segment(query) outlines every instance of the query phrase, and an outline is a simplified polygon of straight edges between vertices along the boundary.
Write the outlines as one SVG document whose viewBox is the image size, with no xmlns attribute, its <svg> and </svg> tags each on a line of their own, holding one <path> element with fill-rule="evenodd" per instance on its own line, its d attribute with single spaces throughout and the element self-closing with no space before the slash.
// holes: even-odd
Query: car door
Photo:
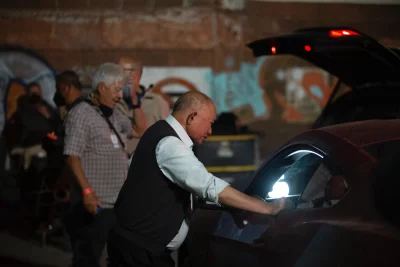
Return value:
<svg viewBox="0 0 400 267">
<path fill-rule="evenodd" d="M 275 224 L 259 238 L 258 243 L 263 249 L 276 256 L 272 259 L 263 253 L 258 259 L 260 266 L 267 264 L 274 266 L 344 266 L 346 253 L 351 249 L 352 239 L 349 230 L 343 225 L 353 220 L 352 216 L 354 213 L 349 212 L 352 207 L 350 201 L 342 205 L 349 196 L 351 187 L 341 169 L 336 166 L 334 160 L 328 156 L 324 156 L 315 170 L 312 174 L 298 199 L 295 201 L 296 208 L 291 210 L 284 210 L 276 217 Z"/>
<path fill-rule="evenodd" d="M 280 256 L 278 250 L 274 249 L 274 243 L 265 243 L 265 238 L 272 228 L 275 233 L 279 233 L 279 227 L 280 215 L 276 216 L 262 215 L 249 212 L 238 211 L 234 212 L 230 211 L 222 211 L 213 233 L 209 246 L 209 251 L 207 256 L 208 266 L 262 266 L 276 262 Z M 307 145 L 296 145 L 286 148 L 277 153 L 271 160 L 266 163 L 255 176 L 246 191 L 247 194 L 260 198 L 268 202 L 284 197 L 288 198 L 295 206 L 299 203 L 300 198 L 310 179 L 320 166 L 324 158 L 324 154 L 314 147 Z"/>
</svg>

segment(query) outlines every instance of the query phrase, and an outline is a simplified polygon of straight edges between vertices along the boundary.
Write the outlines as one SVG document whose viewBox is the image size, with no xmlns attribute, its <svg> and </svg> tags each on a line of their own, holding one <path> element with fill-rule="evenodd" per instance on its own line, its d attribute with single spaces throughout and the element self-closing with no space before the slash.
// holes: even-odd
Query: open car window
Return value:
<svg viewBox="0 0 400 267">
<path fill-rule="evenodd" d="M 311 147 L 305 146 L 296 146 L 283 150 L 278 154 L 266 165 L 261 169 L 251 183 L 246 191 L 247 194 L 260 198 L 266 201 L 272 201 L 282 197 L 289 198 L 297 208 L 312 208 L 332 206 L 345 195 L 349 188 L 343 176 L 337 174 L 330 169 L 333 169 L 324 162 L 326 162 L 324 154 Z"/>
<path fill-rule="evenodd" d="M 314 173 L 298 201 L 297 206 L 298 209 L 311 208 L 326 208 L 335 206 L 346 194 L 350 189 L 350 187 L 344 176 L 336 168 L 332 167 L 328 167 L 325 159 Z"/>
</svg>

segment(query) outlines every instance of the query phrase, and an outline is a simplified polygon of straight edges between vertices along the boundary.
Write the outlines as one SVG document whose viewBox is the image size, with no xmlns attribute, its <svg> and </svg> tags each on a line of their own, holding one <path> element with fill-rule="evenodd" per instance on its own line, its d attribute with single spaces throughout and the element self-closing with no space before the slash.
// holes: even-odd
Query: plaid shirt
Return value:
<svg viewBox="0 0 400 267">
<path fill-rule="evenodd" d="M 80 158 L 83 170 L 89 183 L 102 203 L 104 207 L 113 207 L 119 192 L 127 176 L 128 166 L 128 162 L 127 155 L 120 143 L 117 149 L 112 141 L 111 135 L 116 135 L 110 127 L 105 119 L 96 108 L 85 102 L 82 102 L 73 108 L 69 113 L 66 120 L 66 125 L 64 155 L 76 156 Z M 131 120 L 114 109 L 113 113 L 109 118 L 111 122 L 125 144 L 128 136 L 132 133 Z"/>
</svg>

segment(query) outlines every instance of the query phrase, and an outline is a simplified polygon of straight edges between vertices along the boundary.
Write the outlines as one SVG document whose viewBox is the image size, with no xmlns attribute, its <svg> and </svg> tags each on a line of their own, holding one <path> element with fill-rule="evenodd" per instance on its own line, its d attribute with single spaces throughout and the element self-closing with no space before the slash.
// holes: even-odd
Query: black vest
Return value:
<svg viewBox="0 0 400 267">
<path fill-rule="evenodd" d="M 155 153 L 157 145 L 162 138 L 169 136 L 174 136 L 180 138 L 171 126 L 166 121 L 162 120 L 157 122 L 148 129 L 141 138 L 134 155 L 129 169 L 128 176 L 120 192 L 114 208 L 116 214 L 118 225 L 114 231 L 139 246 L 143 247 L 157 255 L 164 252 L 165 248 L 178 232 L 185 217 L 188 206 L 190 202 L 190 194 L 180 187 L 171 182 L 162 172 L 158 166 Z"/>
</svg>

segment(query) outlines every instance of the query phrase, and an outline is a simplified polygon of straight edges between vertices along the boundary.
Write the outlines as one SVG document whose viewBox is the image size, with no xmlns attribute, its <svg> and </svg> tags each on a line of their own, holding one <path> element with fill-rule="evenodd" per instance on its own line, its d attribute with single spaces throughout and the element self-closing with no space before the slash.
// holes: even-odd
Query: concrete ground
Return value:
<svg viewBox="0 0 400 267">
<path fill-rule="evenodd" d="M 30 228 L 24 223 L 20 216 L 19 195 L 19 191 L 12 177 L 6 177 L 1 174 L 0 191 L 0 266 L 5 267 L 26 267 L 31 266 L 40 267 L 66 267 L 70 266 L 72 255 L 69 248 L 68 237 L 61 232 L 48 238 L 45 246 L 41 246 L 41 235 L 35 234 L 26 229 Z M 106 249 L 101 261 L 101 267 L 106 266 Z M 172 255 L 176 261 L 176 253 Z"/>
</svg>

